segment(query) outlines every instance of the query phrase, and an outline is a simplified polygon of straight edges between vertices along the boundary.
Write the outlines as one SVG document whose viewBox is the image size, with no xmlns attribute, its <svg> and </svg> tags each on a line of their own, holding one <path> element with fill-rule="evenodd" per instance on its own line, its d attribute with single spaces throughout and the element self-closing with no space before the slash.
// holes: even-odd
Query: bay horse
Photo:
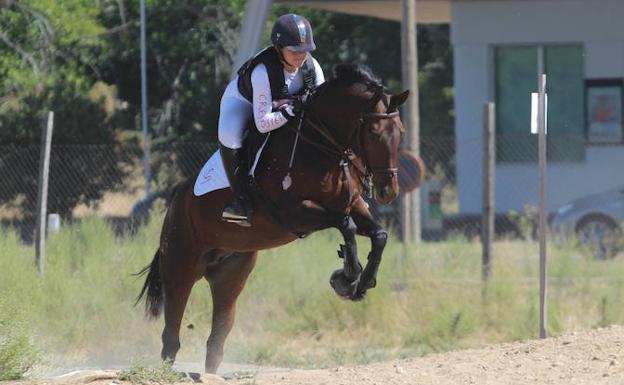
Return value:
<svg viewBox="0 0 624 385">
<path fill-rule="evenodd" d="M 295 121 L 270 134 L 254 173 L 254 212 L 251 228 L 221 221 L 221 213 L 231 194 L 229 187 L 197 197 L 193 193 L 193 178 L 183 182 L 175 188 L 166 212 L 160 238 L 160 244 L 151 263 L 139 274 L 148 273 L 137 302 L 146 294 L 146 314 L 156 318 L 164 308 L 165 325 L 162 334 L 162 359 L 173 362 L 180 347 L 179 330 L 185 307 L 194 283 L 203 277 L 209 282 L 213 302 L 212 328 L 207 343 L 205 371 L 214 374 L 222 360 L 225 340 L 233 325 L 237 298 L 256 262 L 257 252 L 289 243 L 312 232 L 329 228 L 338 228 L 345 241 L 338 252 L 345 265 L 331 275 L 330 284 L 339 296 L 353 301 L 362 299 L 367 290 L 376 286 L 376 277 L 388 233 L 374 220 L 362 195 L 368 192 L 379 203 L 389 203 L 398 196 L 397 155 L 404 129 L 397 108 L 406 101 L 409 91 L 394 95 L 387 94 L 377 79 L 366 68 L 351 64 L 335 66 L 333 76 L 317 88 L 309 101 L 299 124 Z M 355 234 L 367 236 L 371 241 L 371 250 L 364 270 L 358 259 Z M 289 166 L 294 147 L 295 162 Z M 290 186 L 285 180 L 286 175 L 292 178 Z"/>
</svg>

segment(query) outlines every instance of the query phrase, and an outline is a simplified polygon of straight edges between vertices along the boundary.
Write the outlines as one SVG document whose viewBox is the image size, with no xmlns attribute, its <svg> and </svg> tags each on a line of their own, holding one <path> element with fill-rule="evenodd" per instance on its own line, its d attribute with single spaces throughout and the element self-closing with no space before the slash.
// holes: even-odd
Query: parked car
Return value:
<svg viewBox="0 0 624 385">
<path fill-rule="evenodd" d="M 624 223 L 624 185 L 613 189 L 579 198 L 559 208 L 551 220 L 551 228 L 556 238 L 576 236 L 580 245 L 591 253 L 595 258 L 602 259 L 613 258 L 622 247 L 622 223 Z"/>
</svg>

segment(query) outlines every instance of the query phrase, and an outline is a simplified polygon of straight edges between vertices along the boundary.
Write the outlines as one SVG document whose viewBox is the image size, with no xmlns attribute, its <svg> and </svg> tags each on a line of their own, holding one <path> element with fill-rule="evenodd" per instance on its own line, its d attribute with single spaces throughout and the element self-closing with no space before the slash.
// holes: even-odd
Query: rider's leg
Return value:
<svg viewBox="0 0 624 385">
<path fill-rule="evenodd" d="M 220 143 L 220 152 L 228 180 L 233 194 L 233 198 L 229 203 L 225 205 L 222 216 L 223 220 L 236 223 L 242 226 L 250 226 L 251 209 L 249 199 L 247 192 L 248 178 L 248 168 L 242 148 L 234 149 L 226 147 Z"/>
<path fill-rule="evenodd" d="M 222 97 L 218 132 L 221 156 L 227 177 L 233 193 L 232 199 L 224 208 L 222 216 L 223 220 L 236 223 L 242 226 L 250 226 L 251 208 L 251 203 L 247 193 L 249 166 L 245 158 L 242 147 L 243 136 L 244 130 L 252 114 L 251 104 L 234 97 L 227 96 L 227 91 L 223 98 Z"/>
</svg>

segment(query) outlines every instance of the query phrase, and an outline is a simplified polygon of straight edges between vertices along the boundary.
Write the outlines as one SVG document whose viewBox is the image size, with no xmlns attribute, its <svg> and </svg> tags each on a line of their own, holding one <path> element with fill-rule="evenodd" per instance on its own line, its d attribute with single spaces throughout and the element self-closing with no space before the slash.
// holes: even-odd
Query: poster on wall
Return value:
<svg viewBox="0 0 624 385">
<path fill-rule="evenodd" d="M 587 92 L 586 96 L 587 110 L 587 139 L 589 143 L 596 144 L 608 144 L 621 143 L 623 139 L 622 108 L 622 80 L 595 80 L 587 82 Z"/>
</svg>

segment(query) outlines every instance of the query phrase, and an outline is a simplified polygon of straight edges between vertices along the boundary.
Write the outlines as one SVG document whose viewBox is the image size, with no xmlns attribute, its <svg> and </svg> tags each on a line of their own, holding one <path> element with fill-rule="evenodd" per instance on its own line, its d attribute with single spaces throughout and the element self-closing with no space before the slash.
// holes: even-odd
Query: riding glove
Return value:
<svg viewBox="0 0 624 385">
<path fill-rule="evenodd" d="M 284 104 L 284 105 L 280 107 L 280 111 L 285 118 L 289 121 L 296 119 L 299 115 L 300 109 L 297 109 L 294 103 L 290 103 Z"/>
</svg>

